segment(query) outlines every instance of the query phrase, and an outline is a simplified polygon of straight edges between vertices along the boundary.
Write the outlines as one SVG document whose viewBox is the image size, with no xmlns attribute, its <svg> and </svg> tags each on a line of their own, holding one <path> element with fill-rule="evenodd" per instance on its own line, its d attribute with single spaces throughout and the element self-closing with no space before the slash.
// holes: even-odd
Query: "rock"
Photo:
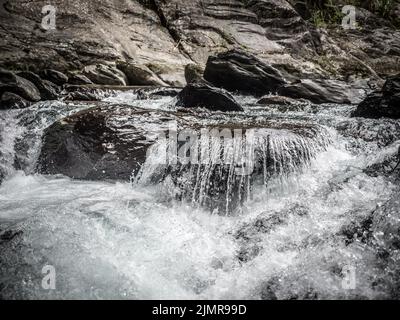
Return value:
<svg viewBox="0 0 400 320">
<path fill-rule="evenodd" d="M 96 65 L 91 65 L 84 68 L 83 74 L 95 84 L 107 85 L 126 86 L 127 84 L 127 79 L 124 73 L 113 66 L 109 65 L 100 64 Z"/>
<path fill-rule="evenodd" d="M 49 81 L 43 80 L 36 74 L 32 72 L 19 72 L 17 75 L 26 79 L 30 81 L 36 86 L 40 93 L 42 101 L 43 100 L 55 100 L 58 98 L 58 94 L 54 84 Z"/>
<path fill-rule="evenodd" d="M 0 95 L 5 92 L 9 92 L 14 93 L 27 100 L 34 102 L 40 101 L 40 93 L 33 83 L 9 71 L 4 70 L 0 70 Z"/>
<path fill-rule="evenodd" d="M 235 111 L 243 111 L 243 109 L 235 100 L 229 93 L 222 89 L 215 88 L 207 84 L 203 83 L 190 83 L 179 93 L 178 98 L 177 106 L 188 108 L 204 108 L 208 109 L 212 111 L 222 111 L 226 112 Z"/>
<path fill-rule="evenodd" d="M 281 74 L 278 70 L 262 61 L 256 57 L 243 51 L 236 50 L 233 50 L 209 57 L 204 74 L 204 78 L 215 86 L 220 87 L 232 92 L 236 91 L 245 94 L 257 95 L 258 96 L 276 92 L 278 88 L 286 83 Z"/>
<path fill-rule="evenodd" d="M 63 99 L 69 101 L 100 101 L 105 98 L 115 93 L 113 90 L 96 88 L 94 87 L 90 87 L 75 85 L 69 85 L 65 87 L 64 93 L 65 95 Z"/>
<path fill-rule="evenodd" d="M 125 74 L 127 78 L 127 83 L 130 85 L 134 85 L 141 86 L 139 85 L 160 86 L 167 86 L 167 84 L 163 81 L 151 70 L 146 66 L 120 61 L 117 64 L 117 68 Z"/>
<path fill-rule="evenodd" d="M 23 108 L 27 107 L 31 104 L 28 101 L 21 97 L 13 93 L 8 92 L 4 92 L 1 97 L 0 110 L 2 109 Z"/>
<path fill-rule="evenodd" d="M 299 100 L 294 99 L 286 97 L 280 96 L 267 95 L 267 96 L 262 97 L 261 99 L 257 101 L 257 104 L 270 105 L 290 105 L 295 104 L 299 102 Z"/>
<path fill-rule="evenodd" d="M 158 99 L 162 98 L 163 97 L 175 97 L 180 93 L 181 89 L 171 88 L 162 88 L 158 89 L 141 89 L 137 91 L 137 95 L 139 100 Z"/>
<path fill-rule="evenodd" d="M 67 83 L 68 81 L 68 77 L 63 73 L 62 72 L 51 69 L 44 69 L 42 73 L 43 78 L 49 81 L 54 83 L 59 86 L 61 86 Z"/>
<path fill-rule="evenodd" d="M 389 118 L 396 119 L 400 119 L 400 74 L 393 76 L 388 78 L 381 91 L 376 91 L 371 94 L 363 101 L 358 105 L 357 109 L 353 112 L 352 116 L 355 117 L 371 118 L 376 119 L 384 117 Z"/>
<path fill-rule="evenodd" d="M 198 82 L 203 80 L 204 68 L 197 64 L 188 64 L 185 68 L 185 77 L 187 84 L 193 83 L 194 82 Z"/>
<path fill-rule="evenodd" d="M 278 91 L 280 95 L 296 99 L 306 99 L 316 104 L 329 103 L 346 104 L 357 103 L 365 93 L 365 91 L 360 89 L 354 89 L 349 85 L 342 81 L 318 79 L 310 80 L 312 79 L 304 79 L 293 83 L 282 86 Z"/>
<path fill-rule="evenodd" d="M 162 122 L 150 116 L 154 113 L 141 110 L 137 110 L 128 106 L 116 106 L 114 107 L 97 107 L 80 112 L 55 123 L 46 130 L 44 134 L 42 148 L 38 163 L 38 171 L 43 174 L 62 174 L 76 179 L 97 180 L 111 179 L 116 180 L 129 180 L 133 171 L 138 170 L 145 160 L 147 148 L 151 144 L 147 139 L 146 126 L 149 122 L 153 123 Z"/>
<path fill-rule="evenodd" d="M 85 76 L 81 74 L 74 74 L 69 77 L 68 83 L 74 85 L 78 85 L 93 84 L 93 82 Z"/>
</svg>

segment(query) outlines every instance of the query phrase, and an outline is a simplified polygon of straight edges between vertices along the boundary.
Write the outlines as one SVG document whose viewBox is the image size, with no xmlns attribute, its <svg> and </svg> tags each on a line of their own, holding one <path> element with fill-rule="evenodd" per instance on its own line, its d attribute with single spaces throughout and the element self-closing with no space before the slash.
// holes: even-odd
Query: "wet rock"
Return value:
<svg viewBox="0 0 400 320">
<path fill-rule="evenodd" d="M 51 69 L 45 69 L 42 73 L 43 78 L 49 81 L 54 83 L 59 86 L 61 86 L 67 83 L 68 81 L 68 77 L 63 73 L 59 71 Z"/>
<path fill-rule="evenodd" d="M 232 50 L 214 56 L 210 56 L 207 62 L 206 68 L 204 72 L 204 78 L 212 84 L 230 91 L 259 96 L 276 92 L 278 88 L 286 83 L 280 72 L 278 70 L 264 62 L 255 56 L 240 50 Z"/>
<path fill-rule="evenodd" d="M 45 131 L 42 148 L 38 163 L 38 171 L 43 174 L 62 174 L 76 179 L 97 180 L 111 179 L 116 180 L 129 180 L 133 172 L 138 170 L 145 160 L 147 148 L 155 141 L 146 139 L 150 137 L 151 127 L 161 128 L 163 123 L 162 116 L 158 117 L 156 112 L 138 110 L 128 106 L 99 106 L 76 114 L 56 122 Z"/>
<path fill-rule="evenodd" d="M 141 89 L 137 91 L 137 95 L 139 100 L 158 99 L 162 98 L 163 97 L 175 97 L 180 93 L 181 89 L 171 88 L 161 88 L 157 89 Z"/>
<path fill-rule="evenodd" d="M 74 85 L 80 85 L 93 84 L 93 83 L 90 79 L 85 76 L 81 74 L 74 74 L 70 76 L 68 80 L 68 83 Z"/>
<path fill-rule="evenodd" d="M 197 64 L 188 64 L 185 68 L 185 79 L 188 85 L 189 84 L 195 82 L 199 82 L 203 81 L 204 68 L 201 66 Z"/>
<path fill-rule="evenodd" d="M 8 92 L 4 92 L 1 97 L 0 110 L 16 108 L 16 109 L 29 107 L 30 103 L 31 102 L 29 102 L 23 98 L 13 93 Z"/>
<path fill-rule="evenodd" d="M 360 97 L 364 95 L 364 90 L 354 89 L 349 85 L 342 81 L 318 79 L 310 80 L 312 79 L 304 79 L 293 83 L 283 86 L 278 90 L 279 94 L 288 97 L 295 99 L 306 99 L 317 104 L 328 103 L 347 104 L 356 103 L 359 101 Z"/>
<path fill-rule="evenodd" d="M 396 119 L 400 119 L 400 74 L 393 76 L 388 78 L 383 87 L 381 91 L 377 91 L 371 94 L 363 101 L 359 104 L 357 110 L 351 115 L 354 117 L 359 117 L 376 119 L 384 117 L 389 118 Z"/>
<path fill-rule="evenodd" d="M 23 234 L 24 233 L 20 230 L 7 230 L 3 232 L 2 233 L 0 229 L 0 244 L 3 242 L 8 242 L 14 239 L 14 238 L 19 236 Z"/>
<path fill-rule="evenodd" d="M 96 65 L 91 65 L 84 68 L 83 73 L 86 77 L 96 84 L 104 85 L 127 86 L 127 81 L 126 77 L 124 73 L 113 66 L 109 65 L 100 64 Z"/>
<path fill-rule="evenodd" d="M 0 70 L 0 95 L 4 93 L 4 92 L 8 92 L 13 93 L 29 101 L 36 102 L 40 100 L 40 92 L 33 83 L 28 80 L 21 77 L 9 71 L 4 70 Z"/>
<path fill-rule="evenodd" d="M 71 85 L 67 85 L 64 89 L 63 93 L 64 95 L 63 99 L 70 101 L 100 101 L 105 98 L 110 96 L 116 92 L 107 88 L 99 88 L 87 86 Z"/>
<path fill-rule="evenodd" d="M 42 101 L 43 100 L 55 100 L 58 98 L 58 94 L 56 86 L 52 82 L 44 80 L 43 80 L 36 74 L 32 72 L 19 72 L 17 75 L 26 79 L 30 81 L 36 86 L 40 93 Z"/>
<path fill-rule="evenodd" d="M 267 96 L 262 97 L 261 99 L 257 101 L 257 104 L 268 105 L 291 105 L 295 104 L 299 102 L 299 100 L 294 99 L 286 97 L 280 96 L 267 95 Z"/>
<path fill-rule="evenodd" d="M 167 84 L 163 81 L 150 69 L 146 66 L 136 64 L 127 62 L 119 61 L 117 64 L 117 68 L 125 74 L 127 78 L 127 83 L 130 85 L 135 85 L 139 86 L 143 85 L 156 86 L 167 86 Z"/>
<path fill-rule="evenodd" d="M 192 83 L 188 85 L 179 93 L 178 98 L 177 106 L 188 108 L 205 108 L 212 111 L 223 111 L 227 112 L 236 111 L 243 111 L 243 109 L 234 99 L 229 93 L 222 89 L 215 88 L 205 83 Z"/>
</svg>

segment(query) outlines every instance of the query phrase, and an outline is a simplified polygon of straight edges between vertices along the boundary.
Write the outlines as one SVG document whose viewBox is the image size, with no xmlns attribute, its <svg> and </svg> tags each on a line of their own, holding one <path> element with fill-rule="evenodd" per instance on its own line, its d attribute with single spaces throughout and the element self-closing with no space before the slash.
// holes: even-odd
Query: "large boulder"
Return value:
<svg viewBox="0 0 400 320">
<path fill-rule="evenodd" d="M 212 111 L 223 111 L 227 112 L 234 111 L 243 111 L 243 109 L 235 100 L 229 93 L 222 89 L 215 88 L 203 82 L 198 83 L 190 83 L 179 93 L 177 105 L 181 107 L 188 108 L 205 108 Z"/>
<path fill-rule="evenodd" d="M 377 91 L 372 93 L 363 101 L 358 105 L 357 109 L 353 112 L 352 117 L 358 117 L 371 118 L 375 119 L 384 117 L 396 119 L 400 119 L 400 74 L 393 76 L 388 78 L 381 91 Z"/>
<path fill-rule="evenodd" d="M 223 88 L 229 91 L 261 96 L 270 93 L 276 92 L 282 85 L 287 83 L 278 70 L 259 59 L 255 56 L 240 50 L 232 50 L 227 52 L 222 53 L 209 57 L 204 74 L 204 78 L 215 86 Z"/>
<path fill-rule="evenodd" d="M 319 79 L 303 79 L 290 84 L 285 85 L 279 88 L 278 92 L 280 95 L 296 99 L 306 99 L 317 104 L 327 103 L 348 104 L 355 104 L 361 101 L 361 97 L 365 94 L 365 90 L 358 88 L 354 88 L 343 81 Z"/>
<path fill-rule="evenodd" d="M 127 79 L 124 73 L 112 65 L 98 64 L 96 65 L 92 65 L 85 67 L 83 71 L 83 75 L 90 79 L 93 83 L 103 85 L 127 86 Z"/>
<path fill-rule="evenodd" d="M 28 80 L 21 77 L 9 71 L 4 70 L 0 70 L 0 96 L 5 92 L 10 92 L 15 94 L 25 99 L 33 102 L 37 102 L 41 99 L 40 92 L 33 83 Z"/>
<path fill-rule="evenodd" d="M 71 74 L 73 75 L 69 76 L 68 83 L 72 85 L 80 85 L 93 84 L 93 83 L 90 79 L 85 76 L 81 74 Z"/>
<path fill-rule="evenodd" d="M 129 180 L 133 172 L 138 170 L 145 160 L 147 148 L 155 141 L 147 140 L 150 135 L 147 131 L 151 124 L 161 128 L 164 120 L 157 118 L 152 111 L 138 110 L 128 106 L 101 106 L 86 110 L 56 122 L 44 132 L 42 148 L 38 163 L 38 171 L 43 174 L 62 174 L 76 179 L 97 180 L 111 179 L 116 180 Z"/>
<path fill-rule="evenodd" d="M 40 93 L 42 101 L 43 100 L 56 100 L 58 97 L 57 88 L 55 84 L 47 80 L 43 80 L 36 74 L 32 72 L 19 72 L 17 75 L 26 79 L 30 81 L 36 86 Z"/>
</svg>

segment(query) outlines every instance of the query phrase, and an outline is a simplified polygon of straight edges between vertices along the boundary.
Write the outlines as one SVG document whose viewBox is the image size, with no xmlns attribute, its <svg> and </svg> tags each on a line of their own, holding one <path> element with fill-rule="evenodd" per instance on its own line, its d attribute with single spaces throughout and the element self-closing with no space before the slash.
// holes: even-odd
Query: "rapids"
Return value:
<svg viewBox="0 0 400 320">
<path fill-rule="evenodd" d="M 398 180 L 386 168 L 395 168 L 400 141 L 400 121 L 386 119 L 374 120 L 348 118 L 354 107 L 346 105 L 315 105 L 300 104 L 294 108 L 255 105 L 255 99 L 238 96 L 238 101 L 245 106 L 244 114 L 279 121 L 314 124 L 324 130 L 324 147 L 315 149 L 303 166 L 272 175 L 267 182 L 254 183 L 250 194 L 237 214 L 217 214 L 200 203 L 174 197 L 174 187 L 168 179 L 158 184 L 141 183 L 141 178 L 131 182 L 95 182 L 74 180 L 60 175 L 46 176 L 35 174 L 35 166 L 40 152 L 42 132 L 55 121 L 92 105 L 67 102 L 40 102 L 25 110 L 0 111 L 0 176 L 5 177 L 0 187 L 0 299 L 276 299 L 399 298 L 400 283 L 398 245 L 389 245 L 382 233 L 389 224 L 399 227 L 398 207 L 392 207 L 399 194 Z M 111 104 L 125 103 L 133 106 L 166 110 L 173 109 L 173 98 L 148 101 L 136 100 L 134 92 L 125 92 L 103 100 Z M 54 266 L 56 273 L 56 290 L 42 289 L 42 268 L 47 265 Z M 272 150 L 282 156 L 290 145 L 283 136 Z M 347 286 L 344 270 L 353 270 L 355 281 L 351 287 Z M 372 226 L 357 238 L 353 237 L 363 225 Z M 151 164 L 145 163 L 143 171 L 152 175 Z M 380 211 L 380 223 L 375 223 L 374 213 Z"/>
</svg>

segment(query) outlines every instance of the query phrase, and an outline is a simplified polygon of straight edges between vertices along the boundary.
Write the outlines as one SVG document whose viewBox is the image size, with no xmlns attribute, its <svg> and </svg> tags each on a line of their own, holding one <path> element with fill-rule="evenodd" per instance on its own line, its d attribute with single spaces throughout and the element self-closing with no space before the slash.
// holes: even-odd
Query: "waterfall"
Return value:
<svg viewBox="0 0 400 320">
<path fill-rule="evenodd" d="M 233 132 L 229 129 L 204 129 L 181 134 L 184 138 L 190 137 L 189 141 L 182 139 L 178 142 L 173 139 L 160 139 L 150 149 L 145 163 L 138 174 L 133 179 L 133 183 L 145 185 L 159 183 L 166 180 L 173 183 L 178 198 L 183 198 L 193 204 L 203 206 L 221 214 L 228 214 L 235 211 L 238 206 L 251 198 L 252 185 L 256 182 L 268 186 L 271 179 L 284 179 L 308 166 L 318 153 L 324 151 L 331 142 L 329 130 L 322 126 L 312 125 L 288 129 L 280 123 L 281 128 L 259 128 Z"/>
</svg>

